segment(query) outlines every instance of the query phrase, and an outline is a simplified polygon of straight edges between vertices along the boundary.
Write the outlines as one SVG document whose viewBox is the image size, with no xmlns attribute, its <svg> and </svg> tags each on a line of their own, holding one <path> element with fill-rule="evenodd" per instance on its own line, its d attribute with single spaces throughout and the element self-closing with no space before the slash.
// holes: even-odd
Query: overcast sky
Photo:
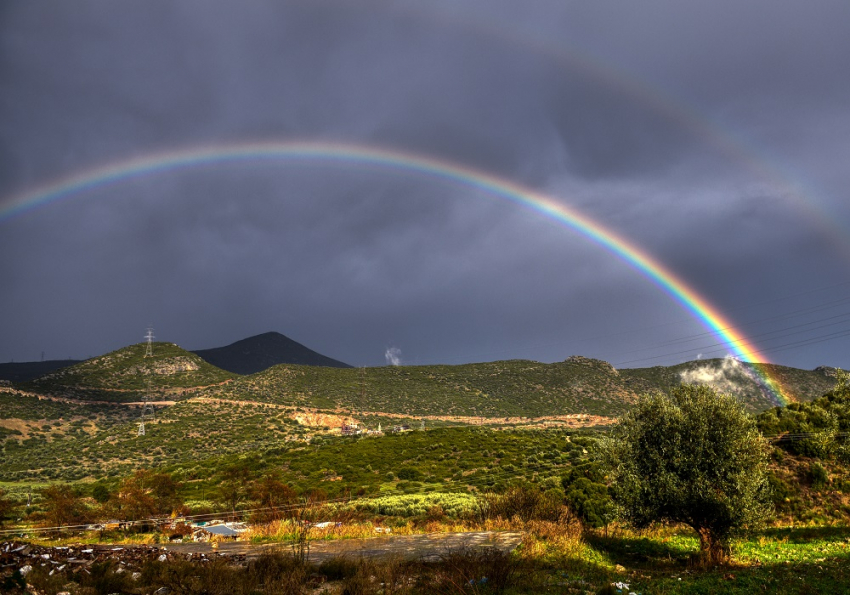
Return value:
<svg viewBox="0 0 850 595">
<path fill-rule="evenodd" d="M 764 360 L 799 367 L 850 366 L 850 40 L 848 2 L 775 2 L 433 1 L 50 1 L 6 0 L 0 4 L 0 208 L 46 184 L 128 159 L 188 148 L 300 140 L 350 143 L 446 160 L 550 195 L 652 255 L 749 336 Z M 218 347 L 261 332 L 278 331 L 328 356 L 356 365 L 455 363 L 521 358 L 552 362 L 578 353 L 628 367 L 667 365 L 704 357 L 722 357 L 731 350 L 656 284 L 606 248 L 553 220 L 468 185 L 397 168 L 316 159 L 241 161 L 155 172 L 76 193 L 17 215 L 0 217 L 0 361 L 84 358 L 141 341 L 149 324 L 158 338 L 191 349 Z"/>
</svg>

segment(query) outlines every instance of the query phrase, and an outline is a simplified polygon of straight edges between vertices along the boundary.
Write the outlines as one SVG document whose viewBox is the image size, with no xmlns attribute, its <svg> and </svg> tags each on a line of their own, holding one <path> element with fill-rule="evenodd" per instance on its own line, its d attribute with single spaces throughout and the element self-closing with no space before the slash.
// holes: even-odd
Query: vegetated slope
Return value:
<svg viewBox="0 0 850 595">
<path fill-rule="evenodd" d="M 280 365 L 258 374 L 241 378 L 227 386 L 209 389 L 201 393 L 207 396 L 321 408 L 336 408 L 410 415 L 441 415 L 494 417 L 559 415 L 588 412 L 601 415 L 616 415 L 624 412 L 637 396 L 635 391 L 624 385 L 617 371 L 605 362 L 574 356 L 563 362 L 548 364 L 524 360 L 514 360 L 450 366 L 442 365 L 341 369 Z"/>
<path fill-rule="evenodd" d="M 28 362 L 20 362 L 0 363 L 0 380 L 6 380 L 14 382 L 23 382 L 32 380 L 58 369 L 70 366 L 80 362 L 80 360 L 69 360 L 55 360 Z"/>
<path fill-rule="evenodd" d="M 807 456 L 827 458 L 836 453 L 850 461 L 850 386 L 839 387 L 808 403 L 792 403 L 785 407 L 775 407 L 762 412 L 756 419 L 760 431 L 765 435 L 783 437 L 779 444 L 791 452 Z"/>
<path fill-rule="evenodd" d="M 350 368 L 351 366 L 318 353 L 295 341 L 277 332 L 269 332 L 241 340 L 224 347 L 193 351 L 207 362 L 220 368 L 235 373 L 245 375 L 257 373 L 279 364 L 290 364 L 342 368 Z"/>
<path fill-rule="evenodd" d="M 708 384 L 720 391 L 737 397 L 752 414 L 775 406 L 777 402 L 775 396 L 766 391 L 759 377 L 766 375 L 778 382 L 784 392 L 784 397 L 792 401 L 810 401 L 829 391 L 835 383 L 835 369 L 823 367 L 811 371 L 771 364 L 744 364 L 732 358 L 693 361 L 668 367 L 660 366 L 645 368 L 620 370 L 620 375 L 628 385 L 642 392 L 657 390 L 666 392 L 683 383 Z"/>
<path fill-rule="evenodd" d="M 139 401 L 149 389 L 156 398 L 178 398 L 190 389 L 222 383 L 234 379 L 235 375 L 211 365 L 196 355 L 170 343 L 153 343 L 151 357 L 145 357 L 146 343 L 132 345 L 48 374 L 21 386 L 36 393 L 75 399 L 126 402 Z"/>
<path fill-rule="evenodd" d="M 51 480 L 75 480 L 87 477 L 103 478 L 129 474 L 134 468 L 149 468 L 181 462 L 201 460 L 217 455 L 251 452 L 282 445 L 296 438 L 306 438 L 307 430 L 292 419 L 287 411 L 266 406 L 245 406 L 233 403 L 210 403 L 185 400 L 168 407 L 157 407 L 154 417 L 146 419 L 146 435 L 138 436 L 139 407 L 41 400 L 36 397 L 0 393 L 0 409 L 12 404 L 8 419 L 5 412 L 0 413 L 0 481 Z"/>
<path fill-rule="evenodd" d="M 282 365 L 200 393 L 215 398 L 258 401 L 296 406 L 411 415 L 442 415 L 496 417 L 531 417 L 585 413 L 594 415 L 615 416 L 624 413 L 640 394 L 656 391 L 668 391 L 681 383 L 705 383 L 738 397 L 750 412 L 762 411 L 776 404 L 774 396 L 766 392 L 751 368 L 732 359 L 705 360 L 672 366 L 618 371 L 606 362 L 574 356 L 562 362 L 550 364 L 524 360 L 514 360 L 450 366 L 441 365 L 343 369 Z M 834 382 L 827 369 L 808 371 L 778 366 L 757 364 L 780 381 L 792 400 L 808 401 L 828 391 Z"/>
</svg>

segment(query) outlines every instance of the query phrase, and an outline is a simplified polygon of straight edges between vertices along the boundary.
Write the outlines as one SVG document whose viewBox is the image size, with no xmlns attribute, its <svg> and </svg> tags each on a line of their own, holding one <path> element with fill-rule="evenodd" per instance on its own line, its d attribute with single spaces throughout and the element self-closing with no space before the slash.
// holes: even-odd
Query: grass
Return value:
<svg viewBox="0 0 850 595">
<path fill-rule="evenodd" d="M 663 528 L 649 533 L 638 534 L 627 531 L 605 537 L 596 533 L 579 542 L 557 544 L 533 535 L 519 554 L 525 556 L 537 569 L 536 583 L 547 585 L 541 592 L 560 593 L 596 593 L 612 583 L 628 583 L 630 591 L 647 594 L 758 593 L 784 594 L 845 593 L 850 582 L 850 528 L 776 528 L 735 540 L 732 559 L 727 566 L 711 569 L 700 569 L 691 565 L 698 548 L 696 537 L 678 529 Z"/>
<path fill-rule="evenodd" d="M 604 593 L 614 583 L 628 584 L 631 592 L 657 595 L 726 593 L 735 594 L 765 593 L 794 595 L 844 593 L 850 582 L 850 527 L 774 527 L 734 539 L 730 564 L 708 570 L 692 564 L 699 544 L 691 530 L 676 526 L 663 526 L 640 533 L 612 525 L 608 530 L 585 530 L 575 518 L 567 513 L 557 521 L 456 521 L 445 519 L 425 523 L 398 517 L 382 517 L 382 526 L 392 526 L 394 536 L 422 532 L 473 530 L 518 530 L 524 533 L 523 543 L 509 556 L 489 558 L 480 551 L 441 552 L 437 563 L 408 562 L 397 558 L 378 560 L 340 559 L 326 561 L 319 567 L 312 567 L 299 579 L 306 590 L 310 575 L 323 577 L 326 594 L 351 592 L 376 595 L 381 592 L 416 593 L 502 593 L 511 594 L 553 593 L 566 595 Z M 309 540 L 368 538 L 374 535 L 374 522 L 354 520 L 337 527 L 310 530 Z M 298 532 L 290 521 L 278 521 L 254 530 L 246 537 L 254 542 L 292 541 Z M 164 565 L 148 571 L 146 579 L 151 589 L 169 585 L 168 581 L 192 570 L 192 576 L 203 576 L 203 567 L 174 565 L 169 571 Z M 242 569 L 218 568 L 232 592 L 270 592 Z M 100 543 L 97 533 L 86 538 L 39 540 L 45 546 Z M 143 534 L 108 540 L 112 543 L 157 543 L 157 535 Z M 381 591 L 380 581 L 368 578 L 396 576 L 396 591 Z M 262 562 L 288 568 L 291 562 L 268 560 Z M 500 587 L 480 581 L 485 577 L 498 578 Z M 202 580 L 208 593 L 219 592 Z"/>
</svg>

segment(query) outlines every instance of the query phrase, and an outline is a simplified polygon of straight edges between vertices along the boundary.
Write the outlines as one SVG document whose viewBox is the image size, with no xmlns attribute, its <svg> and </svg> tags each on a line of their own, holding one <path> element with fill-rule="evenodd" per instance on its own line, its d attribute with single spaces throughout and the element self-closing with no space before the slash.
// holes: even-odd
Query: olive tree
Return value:
<svg viewBox="0 0 850 595">
<path fill-rule="evenodd" d="M 708 563 L 722 563 L 728 556 L 728 539 L 736 531 L 759 524 L 771 514 L 772 508 L 767 477 L 768 445 L 757 429 L 754 421 L 735 398 L 721 394 L 706 386 L 684 385 L 668 394 L 643 395 L 635 407 L 620 419 L 601 446 L 600 452 L 608 473 L 611 494 L 623 519 L 636 528 L 645 528 L 656 522 L 682 523 L 692 528 L 699 536 L 702 560 Z"/>
</svg>

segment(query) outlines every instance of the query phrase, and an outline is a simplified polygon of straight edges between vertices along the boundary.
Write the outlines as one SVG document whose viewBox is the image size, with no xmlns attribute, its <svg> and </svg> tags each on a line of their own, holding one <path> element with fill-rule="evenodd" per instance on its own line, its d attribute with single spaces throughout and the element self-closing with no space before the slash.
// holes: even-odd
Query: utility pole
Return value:
<svg viewBox="0 0 850 595">
<path fill-rule="evenodd" d="M 153 327 L 148 327 L 147 332 L 144 338 L 147 340 L 146 350 L 145 357 L 152 357 L 152 342 L 154 338 L 153 331 Z"/>
<path fill-rule="evenodd" d="M 146 394 L 143 397 L 142 411 L 138 428 L 138 436 L 145 436 L 145 422 L 146 418 L 155 419 L 155 412 L 153 404 L 151 402 L 151 396 L 150 381 L 148 381 Z"/>
</svg>

